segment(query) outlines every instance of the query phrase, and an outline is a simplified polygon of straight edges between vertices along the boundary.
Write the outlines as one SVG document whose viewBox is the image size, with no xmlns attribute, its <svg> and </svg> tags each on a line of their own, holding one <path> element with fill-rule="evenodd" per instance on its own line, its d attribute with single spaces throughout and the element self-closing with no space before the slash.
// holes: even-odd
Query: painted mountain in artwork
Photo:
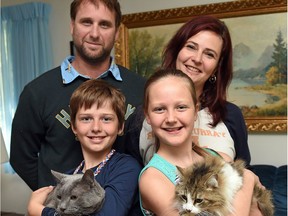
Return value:
<svg viewBox="0 0 288 216">
<path fill-rule="evenodd" d="M 234 78 L 249 79 L 251 79 L 256 78 L 256 79 L 265 77 L 266 70 L 272 60 L 273 47 L 271 46 L 267 46 L 262 53 L 256 53 L 248 46 L 243 43 L 239 43 L 234 46 L 233 53 L 233 62 Z"/>
</svg>

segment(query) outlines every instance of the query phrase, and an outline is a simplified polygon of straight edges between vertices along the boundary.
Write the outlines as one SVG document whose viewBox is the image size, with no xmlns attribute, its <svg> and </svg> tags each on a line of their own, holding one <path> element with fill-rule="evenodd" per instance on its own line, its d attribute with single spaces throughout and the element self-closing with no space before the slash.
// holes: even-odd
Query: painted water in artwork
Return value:
<svg viewBox="0 0 288 216">
<path fill-rule="evenodd" d="M 232 18 L 222 19 L 228 27 L 231 34 L 233 46 L 233 69 L 234 73 L 232 82 L 229 88 L 228 95 L 228 100 L 238 105 L 241 109 L 245 117 L 256 116 L 287 116 L 287 13 L 270 14 Z M 129 61 L 130 69 L 144 76 L 148 77 L 161 63 L 161 56 L 163 48 L 167 42 L 182 24 L 171 24 L 158 26 L 138 28 L 129 30 Z"/>
<path fill-rule="evenodd" d="M 287 13 L 280 13 L 276 14 L 271 14 L 236 18 L 223 20 L 227 25 L 231 34 L 233 45 L 233 80 L 230 86 L 228 98 L 242 109 L 243 114 L 247 117 L 252 116 L 287 116 Z"/>
</svg>

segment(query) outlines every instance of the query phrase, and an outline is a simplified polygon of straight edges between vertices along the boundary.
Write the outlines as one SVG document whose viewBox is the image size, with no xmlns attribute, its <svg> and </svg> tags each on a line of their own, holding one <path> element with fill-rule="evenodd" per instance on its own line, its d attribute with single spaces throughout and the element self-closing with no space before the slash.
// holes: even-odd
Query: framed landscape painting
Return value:
<svg viewBox="0 0 288 216">
<path fill-rule="evenodd" d="M 115 47 L 115 54 L 116 62 L 129 68 L 133 71 L 143 76 L 149 77 L 161 63 L 161 55 L 164 47 L 167 42 L 182 24 L 194 16 L 207 14 L 215 16 L 219 18 L 226 23 L 231 34 L 233 46 L 233 79 L 228 92 L 228 100 L 236 104 L 240 107 L 245 118 L 248 132 L 287 132 L 287 2 L 283 0 L 240 0 L 238 1 L 196 6 L 139 13 L 124 15 L 118 42 Z"/>
</svg>

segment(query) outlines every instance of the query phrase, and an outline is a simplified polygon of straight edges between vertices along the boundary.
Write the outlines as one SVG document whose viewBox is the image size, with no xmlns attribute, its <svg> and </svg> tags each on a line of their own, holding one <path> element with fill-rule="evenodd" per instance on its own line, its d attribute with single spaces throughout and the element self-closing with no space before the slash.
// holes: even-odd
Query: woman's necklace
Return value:
<svg viewBox="0 0 288 216">
<path fill-rule="evenodd" d="M 103 161 L 99 164 L 97 168 L 94 172 L 94 176 L 97 176 L 100 172 L 102 169 L 106 164 L 114 153 L 115 151 L 116 150 L 112 149 Z M 85 161 L 84 159 L 80 164 L 75 170 L 73 174 L 77 174 L 79 170 L 83 167 L 84 167 Z"/>
</svg>

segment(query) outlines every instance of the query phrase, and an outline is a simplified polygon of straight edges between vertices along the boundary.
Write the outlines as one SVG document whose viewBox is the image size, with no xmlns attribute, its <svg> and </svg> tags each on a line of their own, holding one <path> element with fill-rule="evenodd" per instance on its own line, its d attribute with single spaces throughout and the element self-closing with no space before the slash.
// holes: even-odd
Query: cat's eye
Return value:
<svg viewBox="0 0 288 216">
<path fill-rule="evenodd" d="M 199 204 L 203 202 L 203 199 L 197 199 L 196 198 L 195 203 Z"/>
<path fill-rule="evenodd" d="M 187 196 L 186 195 L 182 195 L 180 196 L 183 201 L 187 202 Z"/>
<path fill-rule="evenodd" d="M 73 195 L 69 198 L 72 200 L 76 200 L 77 198 L 77 196 Z"/>
<path fill-rule="evenodd" d="M 62 196 L 61 198 L 61 195 L 57 195 L 57 199 L 61 200 Z"/>
</svg>

